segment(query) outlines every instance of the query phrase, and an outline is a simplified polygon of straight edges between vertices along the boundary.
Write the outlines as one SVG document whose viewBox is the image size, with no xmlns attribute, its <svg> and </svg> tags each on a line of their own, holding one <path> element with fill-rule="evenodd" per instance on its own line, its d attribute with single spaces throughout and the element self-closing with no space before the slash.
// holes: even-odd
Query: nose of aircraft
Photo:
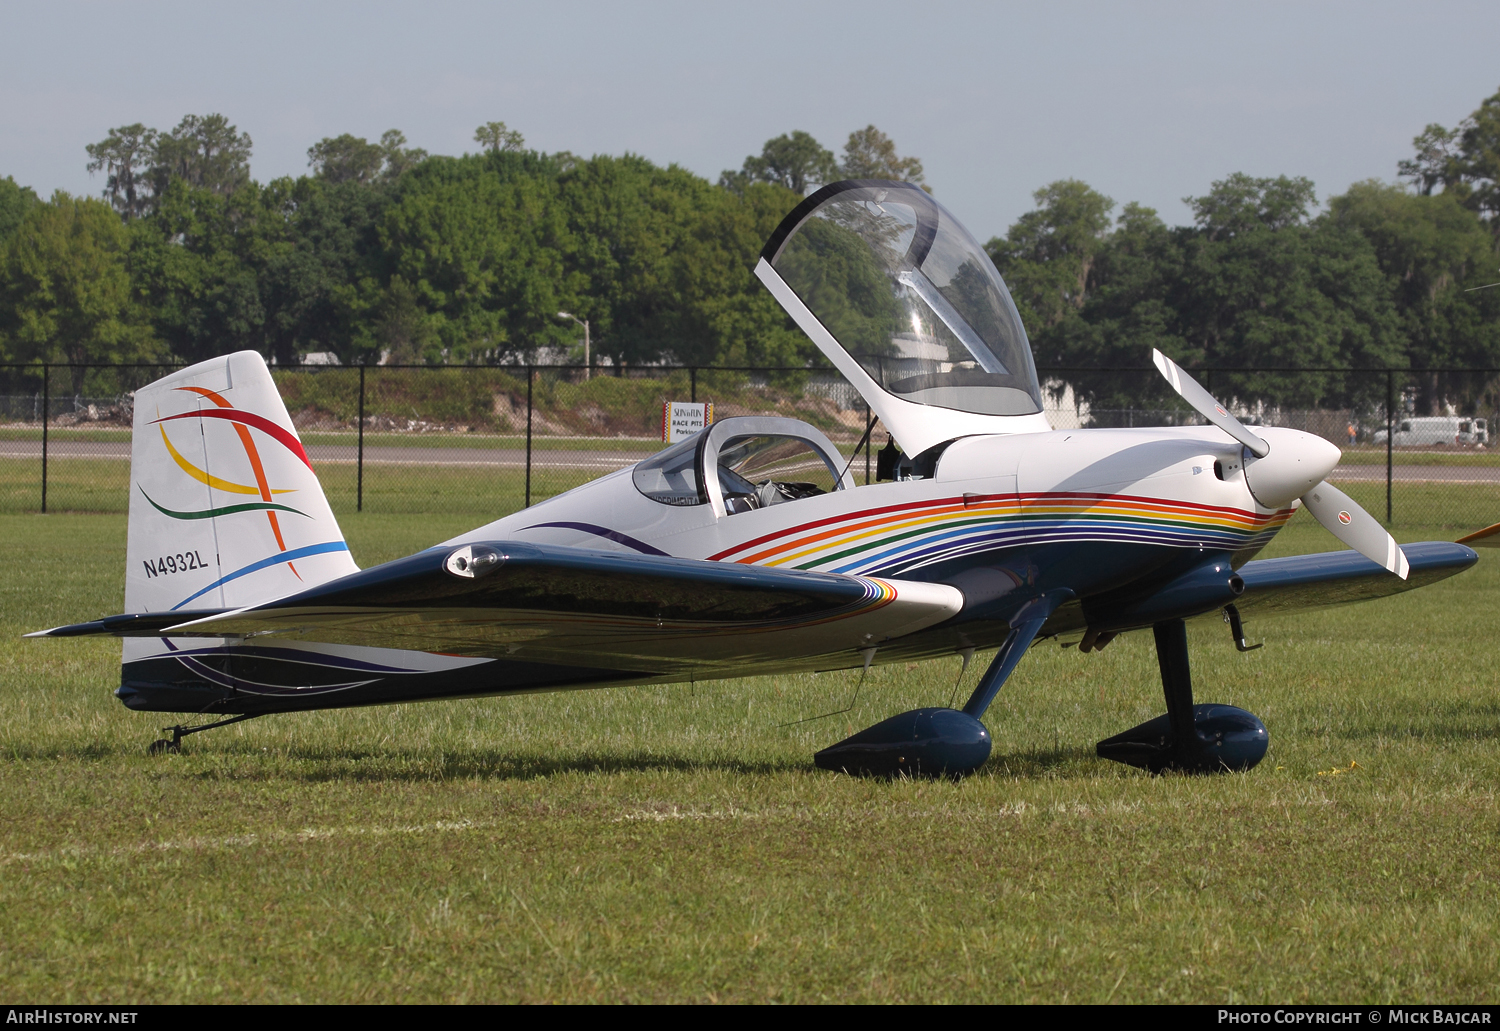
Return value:
<svg viewBox="0 0 1500 1031">
<path fill-rule="evenodd" d="M 1306 493 L 1326 478 L 1339 463 L 1341 451 L 1327 440 L 1308 432 L 1284 428 L 1256 427 L 1257 434 L 1269 444 L 1270 452 L 1260 459 L 1246 453 L 1245 477 L 1250 491 L 1261 504 L 1269 508 L 1280 508 Z"/>
</svg>

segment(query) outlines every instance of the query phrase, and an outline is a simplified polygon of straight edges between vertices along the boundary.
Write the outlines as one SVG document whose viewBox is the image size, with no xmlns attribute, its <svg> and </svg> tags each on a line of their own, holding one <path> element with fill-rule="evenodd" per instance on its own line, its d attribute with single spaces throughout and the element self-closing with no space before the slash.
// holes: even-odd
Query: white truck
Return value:
<svg viewBox="0 0 1500 1031">
<path fill-rule="evenodd" d="M 1393 442 L 1393 446 L 1487 445 L 1489 440 L 1486 418 L 1456 416 L 1404 417 L 1396 426 Z M 1372 439 L 1377 445 L 1386 443 L 1387 431 L 1382 428 L 1374 433 Z"/>
</svg>

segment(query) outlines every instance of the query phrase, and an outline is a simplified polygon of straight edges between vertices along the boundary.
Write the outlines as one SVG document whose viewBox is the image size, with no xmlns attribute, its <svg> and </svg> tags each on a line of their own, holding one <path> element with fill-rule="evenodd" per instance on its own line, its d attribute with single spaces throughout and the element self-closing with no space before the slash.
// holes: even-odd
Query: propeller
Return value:
<svg viewBox="0 0 1500 1031">
<path fill-rule="evenodd" d="M 1253 496 L 1268 508 L 1278 508 L 1299 497 L 1316 520 L 1340 541 L 1405 580 L 1410 569 L 1406 557 L 1392 537 L 1370 513 L 1325 480 L 1342 457 L 1337 447 L 1317 435 L 1288 429 L 1262 427 L 1259 435 L 1250 431 L 1192 377 L 1158 350 L 1153 349 L 1154 364 L 1173 388 L 1198 413 L 1244 446 L 1243 464 L 1246 483 Z"/>
<path fill-rule="evenodd" d="M 1267 441 L 1253 433 L 1231 414 L 1204 388 L 1174 362 L 1157 349 L 1153 349 L 1153 358 L 1155 365 L 1176 392 L 1211 423 L 1219 428 L 1248 448 L 1256 457 L 1263 458 L 1269 453 L 1270 447 Z"/>
</svg>

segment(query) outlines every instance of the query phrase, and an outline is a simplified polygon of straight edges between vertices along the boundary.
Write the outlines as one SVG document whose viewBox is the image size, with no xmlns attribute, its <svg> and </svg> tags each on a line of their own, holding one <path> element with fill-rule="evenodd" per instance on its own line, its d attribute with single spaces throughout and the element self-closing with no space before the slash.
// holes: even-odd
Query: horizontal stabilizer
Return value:
<svg viewBox="0 0 1500 1031">
<path fill-rule="evenodd" d="M 109 616 L 96 621 L 61 626 L 24 635 L 31 638 L 50 637 L 103 636 L 128 637 L 154 637 L 167 628 L 190 619 L 198 619 L 216 615 L 229 610 L 221 609 L 204 609 L 145 613 L 131 613 Z"/>
</svg>

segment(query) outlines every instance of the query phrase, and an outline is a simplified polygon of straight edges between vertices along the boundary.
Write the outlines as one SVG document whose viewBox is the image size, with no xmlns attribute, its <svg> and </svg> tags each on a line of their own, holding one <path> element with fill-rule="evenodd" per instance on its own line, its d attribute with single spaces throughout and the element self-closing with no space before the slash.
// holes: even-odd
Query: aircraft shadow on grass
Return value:
<svg viewBox="0 0 1500 1031">
<path fill-rule="evenodd" d="M 419 751 L 295 747 L 272 750 L 277 759 L 289 760 L 297 766 L 266 771 L 268 776 L 311 782 L 389 782 L 474 779 L 509 781 L 536 780 L 568 774 L 666 773 L 719 773 L 763 777 L 816 770 L 803 758 L 752 760 L 729 757 L 701 757 L 672 752 L 590 751 L 571 755 L 552 751 L 448 750 L 438 756 Z M 1075 769 L 1099 762 L 1092 749 L 1062 748 L 997 754 L 978 772 L 1016 779 L 1055 778 L 1061 769 Z M 259 746 L 226 745 L 218 754 L 226 758 L 262 758 L 267 755 Z M 135 757 L 129 749 L 111 751 L 111 757 Z M 242 779 L 247 771 L 236 769 L 234 779 Z M 215 773 L 205 770 L 195 775 L 212 777 Z"/>
</svg>

